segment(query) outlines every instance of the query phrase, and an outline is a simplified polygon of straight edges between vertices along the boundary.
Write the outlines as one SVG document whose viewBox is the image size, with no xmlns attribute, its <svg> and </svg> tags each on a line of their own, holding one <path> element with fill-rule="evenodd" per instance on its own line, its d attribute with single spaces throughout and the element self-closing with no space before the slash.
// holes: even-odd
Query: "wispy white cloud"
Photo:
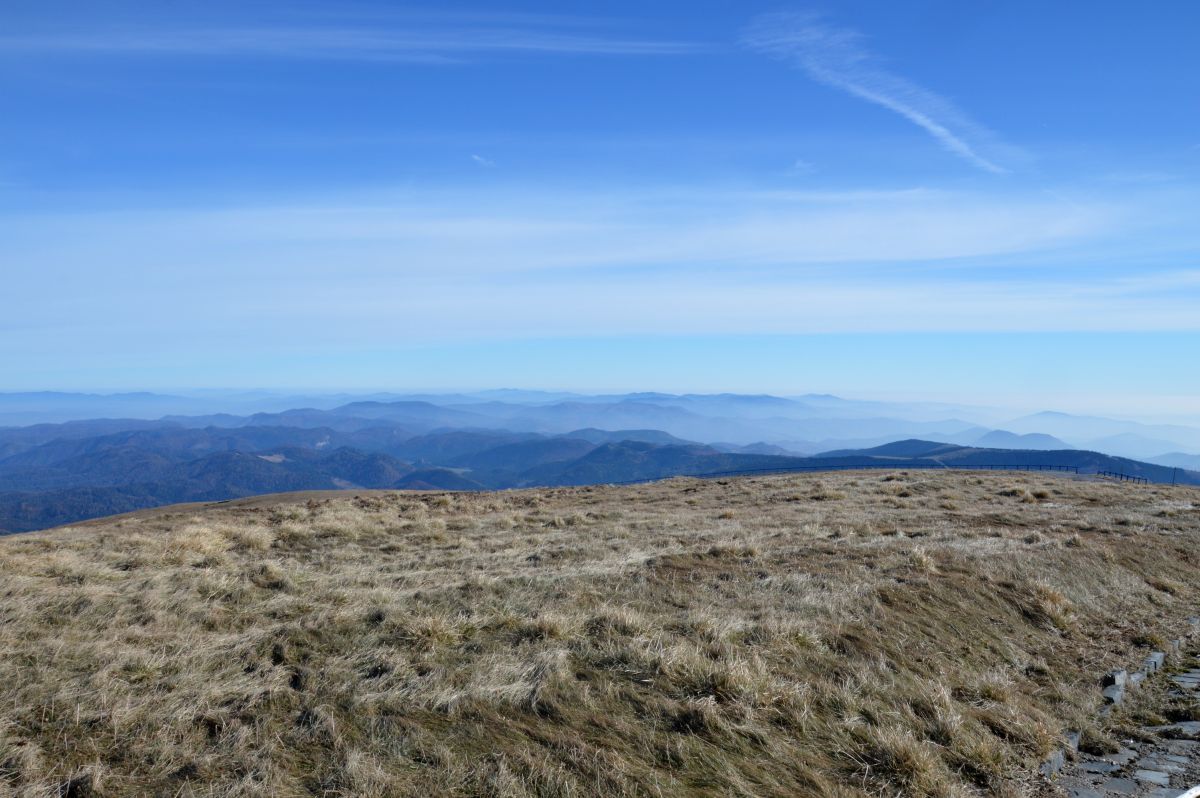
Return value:
<svg viewBox="0 0 1200 798">
<path fill-rule="evenodd" d="M 1001 199 L 946 191 L 760 192 L 694 187 L 689 191 L 615 191 L 523 190 L 501 186 L 486 192 L 430 191 L 351 196 L 319 203 L 188 212 L 123 212 L 25 217 L 12 225 L 0 258 L 15 263 L 27 256 L 48 267 L 105 252 L 126 269 L 159 267 L 162 250 L 191 251 L 201 241 L 207 254 L 189 264 L 207 279 L 216 265 L 199 269 L 201 262 L 237 262 L 240 252 L 262 252 L 264 245 L 277 255 L 258 268 L 288 270 L 303 262 L 323 263 L 335 253 L 365 269 L 398 262 L 426 264 L 448 274 L 501 275 L 513 272 L 652 269 L 688 272 L 695 268 L 727 268 L 738 273 L 757 267 L 839 272 L 838 264 L 905 264 L 1036 252 L 1086 241 L 1122 225 L 1122 212 L 1101 202 L 1070 205 L 1036 196 Z M 145 245 L 131 248 L 129 243 L 139 229 Z"/>
<path fill-rule="evenodd" d="M 574 55 L 673 55 L 698 51 L 694 43 L 606 35 L 602 32 L 535 27 L 500 26 L 481 24 L 450 26 L 409 25 L 385 27 L 338 25 L 294 27 L 217 27 L 180 29 L 158 28 L 127 28 L 70 33 L 0 35 L 0 53 L 284 58 L 435 63 L 453 63 L 480 54 L 531 53 Z"/>
<path fill-rule="evenodd" d="M 797 66 L 813 79 L 895 112 L 926 131 L 945 149 L 979 168 L 992 173 L 1004 173 L 1007 169 L 980 151 L 991 134 L 960 111 L 948 100 L 878 65 L 878 59 L 861 44 L 862 36 L 856 31 L 827 24 L 818 16 L 810 13 L 777 13 L 757 17 L 744 33 L 743 41 L 746 46 L 782 59 Z"/>
<path fill-rule="evenodd" d="M 489 168 L 495 167 L 495 162 L 478 154 L 472 154 L 470 157 L 475 163 L 482 167 Z"/>
<path fill-rule="evenodd" d="M 68 375 L 91 363 L 111 363 L 115 351 L 130 363 L 170 353 L 169 363 L 224 362 L 234 352 L 256 364 L 281 347 L 307 358 L 321 351 L 356 361 L 370 347 L 566 337 L 900 332 L 1179 331 L 1200 335 L 1200 269 L 1174 258 L 1166 267 L 1106 263 L 1093 256 L 1140 246 L 1142 218 L 1161 219 L 1161 206 L 1195 207 L 1194 197 L 1144 198 L 1139 208 L 1130 192 L 1068 204 L 1034 193 L 1002 197 L 950 191 L 754 192 L 697 184 L 653 191 L 510 187 L 323 194 L 285 206 L 259 203 L 225 207 L 0 214 L 0 257 L 9 293 L 38 300 L 10 303 L 0 321 L 0 359 L 26 378 L 54 362 Z"/>
<path fill-rule="evenodd" d="M 815 164 L 803 159 L 796 159 L 791 166 L 788 172 L 793 175 L 809 175 L 816 171 Z"/>
</svg>

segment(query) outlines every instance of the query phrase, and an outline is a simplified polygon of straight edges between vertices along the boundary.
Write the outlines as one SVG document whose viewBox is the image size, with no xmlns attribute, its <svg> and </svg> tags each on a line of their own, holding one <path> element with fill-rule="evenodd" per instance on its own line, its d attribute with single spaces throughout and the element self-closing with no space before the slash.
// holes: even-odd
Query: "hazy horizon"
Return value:
<svg viewBox="0 0 1200 798">
<path fill-rule="evenodd" d="M 136 386 L 120 390 L 76 388 L 0 391 L 0 400 L 47 394 L 101 400 L 124 397 L 145 396 L 190 400 L 198 403 L 192 411 L 179 411 L 184 415 L 202 415 L 213 412 L 254 413 L 255 403 L 281 410 L 302 407 L 294 402 L 319 399 L 318 405 L 332 407 L 341 402 L 425 399 L 436 403 L 458 395 L 468 399 L 508 402 L 517 404 L 569 402 L 573 400 L 619 399 L 657 395 L 680 397 L 770 397 L 804 402 L 816 398 L 829 398 L 841 402 L 877 405 L 880 414 L 896 413 L 906 418 L 911 410 L 919 410 L 929 417 L 959 418 L 998 429 L 1007 421 L 1044 414 L 1105 418 L 1148 425 L 1176 424 L 1200 426 L 1200 413 L 1181 396 L 1180 406 L 1192 412 L 1129 413 L 1113 410 L 1112 406 L 1031 401 L 1026 404 L 988 403 L 920 393 L 906 394 L 884 391 L 856 393 L 821 390 L 804 390 L 789 392 L 713 390 L 570 388 L 547 386 L 421 386 L 327 387 L 301 386 L 236 386 L 212 387 L 162 386 L 155 388 Z M 154 412 L 131 417 L 159 418 Z M 93 418 L 82 410 L 75 417 L 82 419 Z M 0 427 L 4 427 L 4 414 L 0 411 Z"/>
</svg>

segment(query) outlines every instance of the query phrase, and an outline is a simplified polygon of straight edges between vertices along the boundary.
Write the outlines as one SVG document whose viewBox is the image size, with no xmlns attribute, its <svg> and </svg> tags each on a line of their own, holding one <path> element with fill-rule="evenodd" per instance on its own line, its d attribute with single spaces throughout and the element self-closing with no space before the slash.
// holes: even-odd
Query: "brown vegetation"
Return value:
<svg viewBox="0 0 1200 798">
<path fill-rule="evenodd" d="M 853 473 L 481 494 L 392 494 L 261 500 L 148 514 L 0 540 L 0 790 L 19 795 L 409 795 L 579 796 L 664 795 L 1021 795 L 1033 790 L 1029 774 L 1067 727 L 1088 729 L 1098 697 L 1096 674 L 1139 658 L 1138 647 L 1176 634 L 1200 589 L 1200 497 L 1194 489 L 1104 484 L 1048 475 L 926 473 Z"/>
</svg>

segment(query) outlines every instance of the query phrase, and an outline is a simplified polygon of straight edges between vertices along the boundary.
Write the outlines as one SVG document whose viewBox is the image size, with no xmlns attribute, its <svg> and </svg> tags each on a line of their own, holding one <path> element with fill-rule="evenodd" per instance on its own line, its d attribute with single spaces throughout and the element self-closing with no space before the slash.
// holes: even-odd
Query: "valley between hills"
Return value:
<svg viewBox="0 0 1200 798">
<path fill-rule="evenodd" d="M 485 490 L 634 482 L 684 475 L 896 467 L 938 469 L 991 467 L 1062 468 L 1087 473 L 1109 472 L 1161 483 L 1200 484 L 1199 460 L 1178 450 L 1200 450 L 1200 430 L 1046 413 L 1001 422 L 1018 430 L 1054 430 L 1069 441 L 1040 432 L 1015 433 L 948 416 L 956 411 L 980 419 L 981 409 L 854 401 L 828 396 L 789 398 L 767 396 L 638 394 L 594 397 L 523 392 L 496 392 L 470 396 L 379 397 L 338 404 L 340 397 L 281 397 L 273 406 L 308 400 L 322 407 L 235 414 L 170 415 L 148 418 L 75 418 L 89 413 L 124 412 L 153 416 L 166 410 L 207 408 L 156 395 L 0 394 L 0 418 L 42 422 L 0 428 L 0 532 L 22 532 L 179 502 L 215 501 L 289 491 L 362 489 Z M 1148 452 L 1167 453 L 1150 461 L 1131 456 Z"/>
</svg>

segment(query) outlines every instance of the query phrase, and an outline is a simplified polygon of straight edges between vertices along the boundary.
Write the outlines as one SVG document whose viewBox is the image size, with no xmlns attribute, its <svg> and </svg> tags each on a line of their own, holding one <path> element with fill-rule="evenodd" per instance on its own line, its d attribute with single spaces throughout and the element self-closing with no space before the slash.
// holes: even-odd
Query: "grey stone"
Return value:
<svg viewBox="0 0 1200 798">
<path fill-rule="evenodd" d="M 1161 771 L 1169 773 L 1177 773 L 1181 772 L 1185 769 L 1178 764 L 1167 761 L 1157 757 L 1147 757 L 1138 761 L 1137 766 L 1140 769 L 1156 771 Z"/>
<path fill-rule="evenodd" d="M 1177 734 L 1192 738 L 1200 736 L 1200 721 L 1187 721 L 1159 726 L 1148 727 L 1147 730 L 1162 735 L 1172 735 Z"/>
<path fill-rule="evenodd" d="M 1100 789 L 1105 792 L 1116 795 L 1134 795 L 1138 793 L 1140 789 L 1139 784 L 1131 779 L 1120 778 L 1109 780 L 1100 785 Z"/>
<path fill-rule="evenodd" d="M 1115 754 L 1108 755 L 1105 760 L 1122 766 L 1128 764 L 1138 758 L 1139 753 L 1133 749 L 1129 748 L 1122 748 Z"/>
<path fill-rule="evenodd" d="M 1057 750 L 1046 759 L 1041 766 L 1040 771 L 1043 775 L 1049 777 L 1061 771 L 1065 764 L 1065 758 L 1064 754 L 1061 750 Z"/>
<path fill-rule="evenodd" d="M 1067 786 L 1066 788 L 1069 798 L 1105 798 L 1105 795 L 1092 787 L 1079 785 L 1080 786 Z"/>
<path fill-rule="evenodd" d="M 1069 750 L 1076 752 L 1079 750 L 1079 746 L 1081 734 L 1077 731 L 1066 732 L 1066 744 Z"/>
<path fill-rule="evenodd" d="M 1146 798 L 1177 798 L 1185 793 L 1184 792 L 1170 787 L 1158 787 L 1146 793 Z"/>
<path fill-rule="evenodd" d="M 1106 775 L 1121 770 L 1122 766 L 1110 762 L 1100 761 L 1087 761 L 1078 765 L 1077 769 L 1085 773 L 1102 774 Z"/>
<path fill-rule="evenodd" d="M 1146 782 L 1159 786 L 1169 786 L 1170 782 L 1170 775 L 1166 772 L 1155 770 L 1138 769 L 1133 774 L 1135 779 L 1139 781 Z"/>
<path fill-rule="evenodd" d="M 1165 652 L 1155 651 L 1150 654 L 1146 659 L 1144 665 L 1145 669 L 1149 672 L 1155 672 L 1163 667 L 1165 660 Z"/>
<path fill-rule="evenodd" d="M 1102 685 L 1106 687 L 1113 686 L 1124 687 L 1127 681 L 1127 673 L 1124 669 L 1119 669 L 1108 672 L 1103 678 Z"/>
<path fill-rule="evenodd" d="M 1122 702 L 1125 696 L 1125 686 L 1113 684 L 1108 686 L 1103 689 L 1102 694 L 1107 703 L 1112 704 L 1118 704 Z"/>
<path fill-rule="evenodd" d="M 1147 677 L 1147 673 L 1143 671 L 1138 671 L 1129 675 L 1129 687 L 1138 687 Z"/>
</svg>

